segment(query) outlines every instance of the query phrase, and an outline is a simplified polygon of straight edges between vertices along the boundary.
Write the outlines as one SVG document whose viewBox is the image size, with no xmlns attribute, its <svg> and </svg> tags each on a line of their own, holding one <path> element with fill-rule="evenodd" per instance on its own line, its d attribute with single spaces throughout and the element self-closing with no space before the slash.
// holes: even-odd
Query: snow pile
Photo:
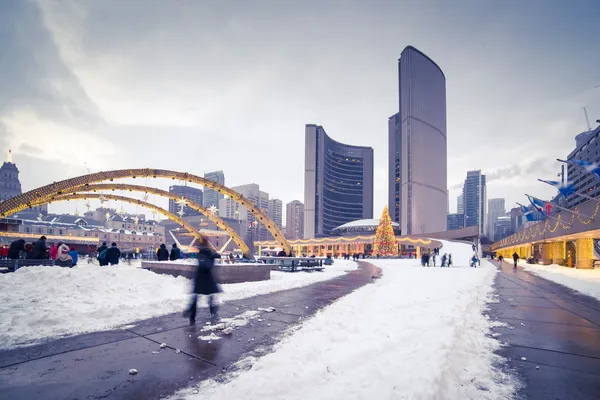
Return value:
<svg viewBox="0 0 600 400">
<path fill-rule="evenodd" d="M 569 288 L 593 297 L 600 300 L 600 269 L 578 269 L 561 266 L 555 264 L 546 266 L 534 264 L 528 264 L 525 262 L 518 262 L 521 267 L 527 271 L 531 272 L 541 277 L 565 286 Z"/>
<path fill-rule="evenodd" d="M 185 390 L 173 396 L 190 400 L 243 398 L 248 399 L 346 399 L 350 398 L 397 399 L 496 399 L 513 397 L 514 389 L 508 377 L 493 366 L 501 359 L 493 353 L 500 343 L 488 335 L 492 323 L 482 314 L 493 290 L 491 285 L 497 269 L 483 259 L 481 268 L 468 268 L 468 260 L 472 252 L 470 245 L 446 243 L 442 252 L 452 253 L 460 268 L 424 268 L 419 266 L 419 260 L 370 260 L 383 269 L 383 277 L 375 283 L 361 288 L 320 311 L 276 345 L 275 351 L 260 358 L 243 360 L 254 364 L 229 375 L 225 384 L 210 380 L 202 382 L 199 387 Z"/>
<path fill-rule="evenodd" d="M 189 279 L 158 274 L 132 266 L 101 267 L 90 264 L 83 264 L 73 268 L 43 267 L 30 267 L 22 268 L 11 274 L 0 274 L 0 303 L 5 305 L 0 316 L 0 349 L 27 344 L 47 338 L 115 328 L 139 320 L 182 311 L 188 302 L 191 283 Z M 223 302 L 300 287 L 339 276 L 358 267 L 351 261 L 336 260 L 335 265 L 326 267 L 324 272 L 298 273 L 271 272 L 271 280 L 222 285 L 224 292 L 220 297 Z"/>
</svg>

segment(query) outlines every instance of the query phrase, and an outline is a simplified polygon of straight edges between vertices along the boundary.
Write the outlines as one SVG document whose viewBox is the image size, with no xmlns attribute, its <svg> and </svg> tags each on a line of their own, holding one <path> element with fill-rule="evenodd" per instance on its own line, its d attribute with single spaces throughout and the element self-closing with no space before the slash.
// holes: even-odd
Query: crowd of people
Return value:
<svg viewBox="0 0 600 400">
<path fill-rule="evenodd" d="M 61 241 L 55 243 L 49 248 L 47 244 L 47 238 L 42 236 L 36 242 L 27 242 L 23 239 L 19 239 L 12 242 L 8 247 L 4 246 L 0 250 L 0 259 L 5 259 L 16 260 L 20 259 L 43 260 L 52 260 L 67 264 L 71 263 L 72 266 L 76 265 L 79 259 L 79 255 L 74 246 L 69 246 Z"/>
</svg>

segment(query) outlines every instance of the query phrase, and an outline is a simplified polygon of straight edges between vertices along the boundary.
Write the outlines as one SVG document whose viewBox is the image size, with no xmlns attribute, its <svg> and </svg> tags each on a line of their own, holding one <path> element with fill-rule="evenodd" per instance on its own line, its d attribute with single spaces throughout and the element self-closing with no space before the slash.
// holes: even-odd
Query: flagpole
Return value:
<svg viewBox="0 0 600 400">
<path fill-rule="evenodd" d="M 552 204 L 552 207 L 555 207 L 561 210 L 572 213 L 579 216 L 587 218 L 591 220 L 595 220 L 595 218 L 589 216 L 576 211 L 570 210 L 562 207 L 555 204 Z M 544 203 L 547 204 L 550 202 L 544 201 L 533 196 L 525 194 L 527 196 Z"/>
</svg>

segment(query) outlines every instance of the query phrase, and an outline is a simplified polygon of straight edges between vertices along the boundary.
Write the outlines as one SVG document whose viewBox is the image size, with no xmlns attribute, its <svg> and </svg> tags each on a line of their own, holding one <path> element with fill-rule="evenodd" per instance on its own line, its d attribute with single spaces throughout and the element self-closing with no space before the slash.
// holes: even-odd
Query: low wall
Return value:
<svg viewBox="0 0 600 400">
<path fill-rule="evenodd" d="M 234 283 L 261 281 L 270 279 L 270 273 L 271 269 L 269 265 L 264 264 L 244 263 L 238 264 L 216 264 L 214 268 L 215 275 L 219 282 L 225 284 Z M 195 277 L 196 266 L 192 264 L 181 264 L 170 262 L 146 261 L 142 261 L 142 268 L 160 274 L 166 274 L 174 276 L 182 276 L 192 279 Z"/>
</svg>

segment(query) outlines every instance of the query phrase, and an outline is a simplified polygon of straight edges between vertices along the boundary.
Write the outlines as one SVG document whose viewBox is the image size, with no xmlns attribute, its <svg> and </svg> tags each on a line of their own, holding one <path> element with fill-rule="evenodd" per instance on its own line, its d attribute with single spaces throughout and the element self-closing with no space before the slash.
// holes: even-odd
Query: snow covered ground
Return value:
<svg viewBox="0 0 600 400">
<path fill-rule="evenodd" d="M 600 300 L 600 269 L 580 269 L 570 268 L 553 264 L 549 265 L 527 264 L 525 260 L 520 260 L 518 264 L 526 270 L 547 279 Z"/>
<path fill-rule="evenodd" d="M 90 264 L 82 264 L 74 268 L 44 267 L 30 267 L 22 268 L 11 274 L 0 274 L 0 304 L 4 305 L 0 317 L 0 349 L 32 344 L 40 340 L 74 334 L 110 329 L 139 320 L 182 311 L 188 301 L 191 284 L 189 279 L 156 274 L 133 265 L 124 264 L 114 267 L 100 267 Z M 332 279 L 358 267 L 353 261 L 336 260 L 333 266 L 327 266 L 324 272 L 299 273 L 271 272 L 271 280 L 265 281 L 223 285 L 224 293 L 220 296 L 222 301 L 234 300 L 308 285 L 320 281 Z"/>
<path fill-rule="evenodd" d="M 340 299 L 288 333 L 272 352 L 262 357 L 240 360 L 238 371 L 216 381 L 210 380 L 176 394 L 172 399 L 307 399 L 506 399 L 512 397 L 515 389 L 508 376 L 493 366 L 501 359 L 492 352 L 501 344 L 488 335 L 492 322 L 485 317 L 485 308 L 492 295 L 492 282 L 497 269 L 483 259 L 481 268 L 467 267 L 472 252 L 469 245 L 445 242 L 441 252 L 452 252 L 456 266 L 452 268 L 425 268 L 418 266 L 420 260 L 370 260 L 384 271 L 382 278 Z"/>
</svg>

